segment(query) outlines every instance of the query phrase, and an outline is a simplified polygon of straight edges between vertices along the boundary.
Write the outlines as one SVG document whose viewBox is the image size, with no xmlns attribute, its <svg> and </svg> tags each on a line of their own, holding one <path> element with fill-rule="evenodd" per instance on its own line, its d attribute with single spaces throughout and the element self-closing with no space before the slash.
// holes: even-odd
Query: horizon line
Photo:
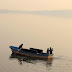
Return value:
<svg viewBox="0 0 72 72">
<path fill-rule="evenodd" d="M 64 9 L 62 10 L 33 10 L 36 11 L 72 11 L 72 9 Z M 4 9 L 0 9 L 0 12 L 2 10 L 13 11 L 29 11 L 27 10 L 14 10 Z M 33 11 L 32 9 L 31 11 Z"/>
<path fill-rule="evenodd" d="M 14 10 L 2 9 L 0 9 L 0 15 L 1 13 L 5 14 L 3 13 L 10 14 L 28 14 L 35 15 L 48 16 L 52 16 L 61 17 L 68 18 L 72 18 L 72 10 L 56 10 L 50 11 L 46 10 L 38 11 L 26 11 Z"/>
</svg>

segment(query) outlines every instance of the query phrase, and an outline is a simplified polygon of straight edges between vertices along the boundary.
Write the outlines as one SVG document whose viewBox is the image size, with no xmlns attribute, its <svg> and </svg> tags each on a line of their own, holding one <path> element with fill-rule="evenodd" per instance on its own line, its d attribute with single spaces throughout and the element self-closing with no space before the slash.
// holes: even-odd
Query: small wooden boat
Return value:
<svg viewBox="0 0 72 72">
<path fill-rule="evenodd" d="M 14 46 L 10 46 L 10 47 L 12 51 L 12 53 L 15 53 L 21 55 L 32 57 L 37 58 L 46 59 L 54 57 L 53 56 L 53 54 L 43 53 L 43 50 L 39 49 L 32 48 L 28 49 L 24 49 L 26 48 L 21 49 L 18 53 L 16 53 L 19 49 L 19 48 Z"/>
</svg>

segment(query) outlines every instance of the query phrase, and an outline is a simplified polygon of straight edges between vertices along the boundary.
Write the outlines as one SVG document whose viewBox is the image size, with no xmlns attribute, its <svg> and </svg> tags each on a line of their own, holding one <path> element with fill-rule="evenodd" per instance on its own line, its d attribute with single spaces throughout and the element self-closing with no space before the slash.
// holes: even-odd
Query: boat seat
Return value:
<svg viewBox="0 0 72 72">
<path fill-rule="evenodd" d="M 38 53 L 37 52 L 36 50 L 32 50 L 24 49 L 20 49 L 23 51 L 34 53 Z"/>
<path fill-rule="evenodd" d="M 37 53 L 42 53 L 44 51 L 40 49 L 30 48 L 30 50 L 35 51 L 37 51 Z"/>
</svg>

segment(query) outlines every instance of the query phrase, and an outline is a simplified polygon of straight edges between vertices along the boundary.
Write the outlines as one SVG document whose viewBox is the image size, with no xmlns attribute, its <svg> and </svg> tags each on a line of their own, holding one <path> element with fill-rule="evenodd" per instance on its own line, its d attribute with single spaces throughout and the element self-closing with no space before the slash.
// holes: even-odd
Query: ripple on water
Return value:
<svg viewBox="0 0 72 72">
<path fill-rule="evenodd" d="M 27 57 L 17 56 L 18 55 L 14 56 L 16 55 L 12 55 L 8 58 L 10 59 L 0 60 L 0 72 L 71 72 L 72 70 L 72 59 L 71 59 L 67 57 L 62 56 L 54 57 L 53 59 L 43 60 L 36 59 Z"/>
</svg>

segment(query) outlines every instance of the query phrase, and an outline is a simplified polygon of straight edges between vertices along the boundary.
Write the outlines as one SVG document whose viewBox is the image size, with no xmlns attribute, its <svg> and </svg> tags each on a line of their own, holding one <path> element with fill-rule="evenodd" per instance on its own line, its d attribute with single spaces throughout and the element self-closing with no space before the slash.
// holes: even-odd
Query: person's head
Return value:
<svg viewBox="0 0 72 72">
<path fill-rule="evenodd" d="M 22 43 L 21 45 L 23 45 Z"/>
<path fill-rule="evenodd" d="M 51 46 L 50 49 L 51 51 Z"/>
</svg>

